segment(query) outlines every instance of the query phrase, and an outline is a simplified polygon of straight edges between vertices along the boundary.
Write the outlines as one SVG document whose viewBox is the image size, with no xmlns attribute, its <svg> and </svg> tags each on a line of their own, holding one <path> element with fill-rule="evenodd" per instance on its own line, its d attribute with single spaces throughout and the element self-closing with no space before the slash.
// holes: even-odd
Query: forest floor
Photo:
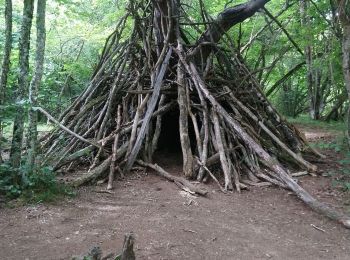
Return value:
<svg viewBox="0 0 350 260">
<path fill-rule="evenodd" d="M 82 187 L 75 198 L 66 199 L 52 204 L 43 204 L 11 208 L 4 206 L 0 209 L 0 259 L 71 259 L 71 256 L 86 253 L 94 246 L 100 246 L 105 254 L 120 251 L 125 233 L 133 231 L 136 239 L 135 250 L 137 259 L 350 259 L 350 231 L 310 210 L 290 192 L 276 187 L 252 188 L 239 194 L 235 192 L 226 195 L 220 192 L 214 184 L 205 185 L 210 192 L 208 198 L 194 196 L 179 190 L 177 186 L 153 174 L 135 173 L 123 180 L 116 181 L 114 194 L 98 193 L 105 186 Z M 318 164 L 320 169 L 316 177 L 308 176 L 299 178 L 300 184 L 316 197 L 350 214 L 350 192 L 344 192 L 340 187 L 345 167 L 343 154 L 338 151 L 336 142 L 339 132 L 319 127 L 301 125 L 305 135 L 328 156 L 326 161 Z M 172 173 L 178 173 L 181 168 L 176 158 L 168 157 L 166 161 L 160 160 L 160 164 Z"/>
</svg>

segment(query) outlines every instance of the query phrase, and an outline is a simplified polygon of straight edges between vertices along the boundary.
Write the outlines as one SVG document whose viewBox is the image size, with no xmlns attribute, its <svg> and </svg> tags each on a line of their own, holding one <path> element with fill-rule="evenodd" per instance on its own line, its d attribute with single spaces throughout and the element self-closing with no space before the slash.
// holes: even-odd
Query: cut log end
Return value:
<svg viewBox="0 0 350 260">
<path fill-rule="evenodd" d="M 350 219 L 348 218 L 346 219 L 344 219 L 339 222 L 345 227 L 345 228 L 350 229 Z"/>
</svg>

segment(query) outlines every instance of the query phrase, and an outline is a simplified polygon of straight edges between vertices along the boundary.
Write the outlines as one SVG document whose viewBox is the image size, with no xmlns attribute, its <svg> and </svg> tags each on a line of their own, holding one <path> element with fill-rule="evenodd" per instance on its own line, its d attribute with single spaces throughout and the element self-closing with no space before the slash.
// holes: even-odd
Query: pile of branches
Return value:
<svg viewBox="0 0 350 260">
<path fill-rule="evenodd" d="M 232 41 L 226 34 L 231 27 L 251 16 L 269 0 L 255 0 L 224 10 L 215 20 L 209 17 L 202 7 L 202 22 L 192 22 L 186 12 L 192 8 L 175 0 L 145 1 L 130 1 L 125 15 L 118 23 L 115 31 L 108 37 L 99 62 L 87 87 L 77 99 L 64 111 L 56 122 L 60 126 L 48 136 L 43 144 L 46 154 L 46 161 L 51 161 L 56 169 L 85 165 L 88 170 L 84 176 L 76 181 L 76 186 L 108 175 L 108 189 L 112 189 L 116 172 L 123 176 L 137 164 L 154 169 L 162 175 L 204 196 L 204 191 L 199 189 L 183 178 L 172 176 L 153 162 L 162 128 L 162 119 L 175 110 L 179 112 L 178 120 L 183 164 L 183 172 L 186 178 L 200 180 L 211 178 L 225 191 L 235 189 L 239 191 L 249 185 L 257 185 L 268 182 L 292 190 L 311 207 L 349 226 L 349 220 L 314 199 L 294 181 L 288 172 L 303 169 L 313 173 L 317 168 L 303 158 L 320 155 L 309 146 L 298 130 L 283 119 L 269 102 L 237 51 Z M 198 32 L 198 39 L 191 43 L 190 36 Z M 194 132 L 193 139 L 189 133 L 190 125 Z"/>
</svg>

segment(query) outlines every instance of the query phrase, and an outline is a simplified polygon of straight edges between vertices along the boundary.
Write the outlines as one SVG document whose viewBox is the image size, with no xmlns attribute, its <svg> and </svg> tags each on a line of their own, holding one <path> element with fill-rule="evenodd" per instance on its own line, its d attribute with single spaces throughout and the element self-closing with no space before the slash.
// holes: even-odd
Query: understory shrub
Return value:
<svg viewBox="0 0 350 260">
<path fill-rule="evenodd" d="M 58 182 L 55 174 L 50 167 L 38 167 L 29 172 L 27 167 L 23 166 L 19 169 L 14 169 L 7 163 L 0 164 L 0 193 L 10 199 L 21 199 L 29 203 L 50 202 L 55 200 L 60 197 L 67 195 L 71 197 L 74 193 L 71 188 Z"/>
</svg>

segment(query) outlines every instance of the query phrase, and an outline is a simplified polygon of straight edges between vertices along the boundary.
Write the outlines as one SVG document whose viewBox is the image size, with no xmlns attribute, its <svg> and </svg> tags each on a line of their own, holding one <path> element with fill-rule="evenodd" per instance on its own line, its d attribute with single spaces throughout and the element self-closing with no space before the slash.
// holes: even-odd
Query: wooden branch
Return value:
<svg viewBox="0 0 350 260">
<path fill-rule="evenodd" d="M 204 171 L 205 169 L 211 177 L 217 184 L 220 190 L 224 193 L 226 193 L 226 190 L 222 187 L 220 183 L 213 173 L 203 164 L 201 162 L 199 159 L 199 158 L 196 157 L 197 162 L 202 168 L 203 166 Z"/>
<path fill-rule="evenodd" d="M 270 19 L 272 19 L 279 27 L 285 34 L 290 41 L 297 50 L 303 57 L 304 55 L 304 54 L 300 47 L 298 45 L 293 39 L 288 32 L 278 20 L 264 7 L 263 8 L 263 9 Z"/>
<path fill-rule="evenodd" d="M 127 157 L 129 155 L 133 147 L 134 143 L 136 139 L 137 132 L 139 119 L 142 115 L 144 109 L 147 104 L 149 98 L 149 94 L 148 93 L 141 103 L 136 109 L 136 112 L 133 120 L 133 124 L 131 133 L 129 141 L 129 145 L 127 153 Z"/>
<path fill-rule="evenodd" d="M 112 158 L 110 166 L 110 170 L 108 178 L 107 190 L 109 190 L 113 189 L 113 184 L 115 168 L 115 164 L 117 159 L 117 148 L 120 134 L 118 132 L 115 136 L 114 141 L 112 147 Z M 121 105 L 119 105 L 117 109 L 117 125 L 116 127 L 117 131 L 118 131 L 121 125 Z"/>
<path fill-rule="evenodd" d="M 183 172 L 187 178 L 192 178 L 194 173 L 193 172 L 193 155 L 191 149 L 191 145 L 188 130 L 188 107 L 186 95 L 186 88 L 184 71 L 183 67 L 180 62 L 177 69 L 178 85 L 179 83 L 178 90 L 178 99 L 177 97 L 179 112 L 179 127 L 180 141 L 182 153 L 183 161 Z M 179 43 L 179 47 L 181 48 Z"/>
<path fill-rule="evenodd" d="M 306 61 L 304 61 L 296 65 L 290 70 L 280 79 L 270 88 L 269 89 L 266 94 L 266 97 L 268 97 L 277 89 L 296 72 L 303 67 L 306 63 Z"/>
<path fill-rule="evenodd" d="M 42 108 L 40 107 L 33 107 L 31 108 L 35 111 L 39 111 L 44 114 L 47 118 L 56 124 L 63 130 L 68 133 L 72 135 L 78 139 L 84 142 L 92 145 L 96 147 L 100 148 L 102 147 L 98 144 L 89 140 L 88 140 L 74 132 L 69 129 L 62 124 L 58 121 Z"/>
<path fill-rule="evenodd" d="M 143 122 L 136 141 L 131 152 L 125 167 L 126 172 L 130 171 L 130 170 L 134 163 L 141 147 L 143 141 L 146 133 L 148 129 L 148 126 L 157 103 L 162 83 L 172 52 L 172 48 L 169 48 L 169 49 L 165 57 L 158 74 L 153 87 L 154 91 L 150 100 L 148 104 L 146 113 L 144 117 Z"/>
<path fill-rule="evenodd" d="M 200 154 L 200 159 L 202 164 L 205 165 L 207 164 L 208 151 L 209 135 L 209 122 L 208 107 L 206 102 L 201 92 L 198 92 L 198 93 L 203 111 L 203 117 L 202 121 L 203 123 L 202 128 L 204 132 L 203 145 L 202 150 L 202 154 Z M 197 180 L 202 181 L 204 176 L 204 172 L 205 168 L 203 167 L 202 166 L 199 170 L 197 177 Z"/>
<path fill-rule="evenodd" d="M 317 167 L 304 160 L 300 155 L 295 153 L 284 143 L 276 136 L 273 133 L 265 124 L 256 117 L 252 111 L 251 111 L 245 106 L 231 93 L 230 92 L 230 96 L 233 101 L 252 119 L 263 129 L 265 133 L 285 151 L 290 156 L 297 162 L 301 165 L 308 170 L 315 172 L 317 169 Z"/>
<path fill-rule="evenodd" d="M 205 96 L 221 115 L 224 119 L 232 128 L 235 132 L 250 148 L 253 151 L 258 155 L 261 161 L 275 173 L 277 177 L 305 203 L 314 210 L 328 217 L 329 218 L 337 221 L 347 228 L 350 228 L 350 217 L 341 213 L 318 201 L 313 197 L 309 193 L 296 183 L 293 179 L 279 163 L 273 158 L 250 136 L 247 133 L 233 117 L 224 109 L 210 93 L 202 80 L 199 76 L 197 69 L 193 63 L 187 64 L 182 58 L 182 61 L 194 81 Z"/>
<path fill-rule="evenodd" d="M 153 137 L 151 143 L 150 152 L 149 150 L 148 158 L 151 162 L 152 161 L 153 155 L 157 148 L 159 138 L 161 133 L 162 125 L 162 116 L 160 115 L 156 117 L 155 131 L 154 129 Z M 162 107 L 165 101 L 165 95 L 162 95 L 159 102 L 158 107 Z"/>
<path fill-rule="evenodd" d="M 211 52 L 211 51 L 215 49 L 215 43 L 219 42 L 223 35 L 233 26 L 245 20 L 253 15 L 268 2 L 271 0 L 251 0 L 243 4 L 237 5 L 231 8 L 227 8 L 218 15 L 217 19 L 212 22 L 198 40 L 195 47 L 190 51 L 189 56 L 193 57 L 193 61 L 205 61 Z M 207 45 L 201 45 L 205 42 L 209 42 L 213 44 Z"/>
<path fill-rule="evenodd" d="M 126 234 L 124 240 L 122 251 L 122 252 L 119 259 L 122 260 L 134 260 L 136 259 L 133 247 L 135 242 L 135 240 L 133 234 L 134 233 L 128 233 L 130 234 Z"/>
<path fill-rule="evenodd" d="M 251 37 L 247 43 L 241 48 L 240 49 L 240 53 L 243 53 L 246 49 L 250 47 L 250 46 L 254 41 L 254 40 L 258 38 L 258 36 L 273 22 L 271 19 L 269 22 L 268 20 L 264 27 L 261 28 L 255 35 Z M 284 8 L 275 16 L 273 17 L 276 19 L 280 16 L 287 10 L 296 3 L 294 2 L 286 2 L 286 4 Z"/>
<path fill-rule="evenodd" d="M 75 180 L 72 184 L 74 187 L 78 187 L 94 179 L 96 179 L 100 177 L 106 172 L 110 165 L 112 158 L 112 156 L 110 156 L 110 157 L 103 161 L 100 165 L 93 169 L 89 172 L 85 174 L 81 177 Z"/>
<path fill-rule="evenodd" d="M 231 173 L 229 169 L 229 166 L 225 151 L 225 147 L 223 143 L 222 133 L 221 132 L 221 128 L 219 124 L 219 119 L 217 114 L 216 111 L 213 111 L 212 116 L 213 116 L 214 130 L 216 138 L 220 160 L 224 174 L 225 182 L 225 190 L 231 190 L 233 189 L 232 182 L 232 177 Z"/>
<path fill-rule="evenodd" d="M 174 176 L 167 172 L 162 168 L 156 164 L 147 163 L 141 160 L 137 160 L 137 163 L 141 165 L 141 166 L 148 167 L 154 170 L 161 176 L 165 178 L 170 181 L 181 184 L 183 186 L 188 189 L 192 192 L 204 196 L 209 192 L 207 191 L 195 186 L 190 182 L 182 177 Z"/>
</svg>

